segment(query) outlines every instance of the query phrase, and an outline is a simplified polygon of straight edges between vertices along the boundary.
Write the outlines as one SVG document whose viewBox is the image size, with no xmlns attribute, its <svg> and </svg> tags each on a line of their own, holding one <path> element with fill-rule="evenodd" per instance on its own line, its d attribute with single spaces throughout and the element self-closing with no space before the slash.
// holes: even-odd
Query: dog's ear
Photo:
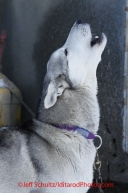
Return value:
<svg viewBox="0 0 128 193">
<path fill-rule="evenodd" d="M 60 77 L 59 77 L 55 78 L 56 79 L 50 81 L 49 84 L 47 84 L 46 92 L 44 100 L 44 108 L 47 109 L 53 106 L 54 106 L 55 102 L 56 104 L 57 98 L 58 96 L 62 95 L 62 94 L 65 89 L 65 88 L 69 87 L 68 83 Z"/>
</svg>

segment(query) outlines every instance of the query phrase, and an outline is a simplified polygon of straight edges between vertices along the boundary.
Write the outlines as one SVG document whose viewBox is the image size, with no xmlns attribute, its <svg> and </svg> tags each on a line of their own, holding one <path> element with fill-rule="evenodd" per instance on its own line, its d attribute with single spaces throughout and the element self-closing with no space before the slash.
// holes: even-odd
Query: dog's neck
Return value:
<svg viewBox="0 0 128 193">
<path fill-rule="evenodd" d="M 37 119 L 45 123 L 52 124 L 57 124 L 61 125 L 62 124 L 71 125 L 75 125 L 88 129 L 88 130 L 96 133 L 98 129 L 99 125 L 99 109 L 96 94 L 96 84 L 93 92 L 92 87 L 89 86 L 91 82 L 87 85 L 87 81 L 83 88 L 75 90 L 66 89 L 63 94 L 62 96 L 58 97 L 56 104 L 52 107 L 48 109 L 44 109 L 44 99 L 41 100 L 38 111 L 38 115 Z M 93 79 L 89 79 L 90 82 Z M 94 81 L 93 84 L 94 86 Z"/>
</svg>

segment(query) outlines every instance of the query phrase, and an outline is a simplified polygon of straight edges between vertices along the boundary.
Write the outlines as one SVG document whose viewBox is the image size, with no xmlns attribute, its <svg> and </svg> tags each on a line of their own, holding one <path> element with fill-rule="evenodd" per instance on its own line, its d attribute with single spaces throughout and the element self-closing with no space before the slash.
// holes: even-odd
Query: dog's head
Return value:
<svg viewBox="0 0 128 193">
<path fill-rule="evenodd" d="M 73 26 L 70 32 L 66 42 L 62 47 L 54 52 L 51 56 L 48 62 L 47 67 L 47 72 L 44 81 L 43 95 L 44 97 L 44 108 L 47 109 L 51 107 L 56 103 L 57 99 L 58 96 L 62 95 L 63 91 L 67 88 L 75 89 L 80 88 L 84 84 L 89 73 L 93 71 L 97 72 L 96 71 L 98 64 L 99 63 L 101 59 L 101 55 L 105 47 L 107 40 L 106 36 L 102 33 L 99 37 L 97 36 L 92 41 L 92 36 L 90 27 L 87 23 L 83 23 L 79 19 Z"/>
</svg>

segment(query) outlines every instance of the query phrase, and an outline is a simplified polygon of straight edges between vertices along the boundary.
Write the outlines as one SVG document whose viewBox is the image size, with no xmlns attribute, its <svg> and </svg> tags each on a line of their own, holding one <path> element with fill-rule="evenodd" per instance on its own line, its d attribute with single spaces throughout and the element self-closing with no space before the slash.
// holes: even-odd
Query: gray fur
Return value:
<svg viewBox="0 0 128 193">
<path fill-rule="evenodd" d="M 80 193 L 86 193 L 89 188 L 87 187 L 66 188 L 54 187 L 48 187 L 36 188 L 34 183 L 38 182 L 46 183 L 51 182 L 56 184 L 56 182 L 75 183 L 81 182 L 92 183 L 93 175 L 93 166 L 96 150 L 92 140 L 86 139 L 76 132 L 71 131 L 61 130 L 51 125 L 52 124 L 57 124 L 76 125 L 87 129 L 94 134 L 96 134 L 99 126 L 99 108 L 96 95 L 97 89 L 96 69 L 100 59 L 103 50 L 106 44 L 106 37 L 104 36 L 100 46 L 98 43 L 91 48 L 90 44 L 91 38 L 91 31 L 89 25 L 85 24 L 77 24 L 75 23 L 64 46 L 53 53 L 48 63 L 46 76 L 45 77 L 42 97 L 39 105 L 37 118 L 19 127 L 5 127 L 0 129 L 0 193 Z M 27 183 L 32 182 L 32 187 L 18 187 L 18 182 Z M 90 57 L 93 52 L 94 60 Z M 66 48 L 68 51 L 68 56 L 65 50 Z"/>
</svg>

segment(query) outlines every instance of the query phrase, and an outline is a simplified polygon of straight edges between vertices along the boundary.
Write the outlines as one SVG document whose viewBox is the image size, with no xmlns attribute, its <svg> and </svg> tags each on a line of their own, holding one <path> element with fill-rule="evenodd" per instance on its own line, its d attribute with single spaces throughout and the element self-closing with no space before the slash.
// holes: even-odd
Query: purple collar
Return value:
<svg viewBox="0 0 128 193">
<path fill-rule="evenodd" d="M 85 129 L 77 126 L 73 126 L 61 125 L 51 124 L 54 126 L 58 128 L 63 129 L 70 131 L 76 131 L 80 134 L 87 139 L 95 139 L 96 136 L 92 133 Z"/>
</svg>

